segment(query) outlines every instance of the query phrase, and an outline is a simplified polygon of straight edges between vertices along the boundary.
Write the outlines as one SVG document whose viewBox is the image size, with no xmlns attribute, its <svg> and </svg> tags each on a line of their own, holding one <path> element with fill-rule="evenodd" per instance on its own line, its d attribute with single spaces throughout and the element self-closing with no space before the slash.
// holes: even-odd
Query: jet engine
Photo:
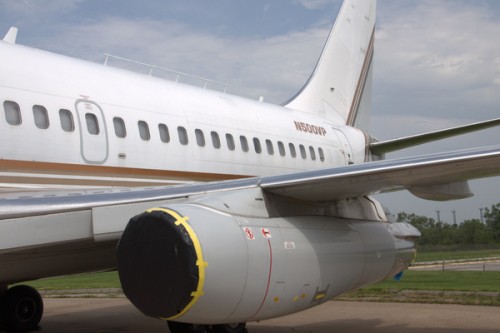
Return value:
<svg viewBox="0 0 500 333">
<path fill-rule="evenodd" d="M 171 321 L 207 325 L 255 321 L 297 312 L 324 302 L 340 294 L 397 274 L 408 267 L 415 254 L 413 236 L 418 236 L 418 231 L 407 224 L 357 220 L 323 216 L 256 217 L 233 214 L 198 203 L 182 202 L 149 210 L 131 219 L 122 236 L 117 249 L 119 275 L 124 293 L 135 306 L 146 315 Z"/>
</svg>

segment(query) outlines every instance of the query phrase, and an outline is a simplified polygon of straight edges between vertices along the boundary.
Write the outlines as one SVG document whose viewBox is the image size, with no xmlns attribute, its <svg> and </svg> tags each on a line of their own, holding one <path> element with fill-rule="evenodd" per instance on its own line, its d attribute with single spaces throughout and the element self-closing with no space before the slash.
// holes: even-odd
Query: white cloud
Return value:
<svg viewBox="0 0 500 333">
<path fill-rule="evenodd" d="M 327 35 L 328 29 L 314 28 L 301 32 L 291 32 L 287 34 L 263 39 L 259 37 L 223 37 L 195 30 L 188 26 L 177 22 L 166 21 L 162 22 L 148 19 L 130 19 L 109 17 L 97 22 L 91 21 L 61 28 L 58 35 L 53 35 L 37 41 L 44 48 L 96 61 L 103 59 L 103 54 L 107 52 L 164 67 L 231 83 L 230 92 L 253 98 L 263 96 L 270 102 L 281 103 L 291 97 L 307 79 L 313 69 Z"/>
<path fill-rule="evenodd" d="M 338 0 L 295 0 L 295 1 L 303 6 L 308 9 L 317 9 L 322 8 L 333 3 L 337 3 L 340 1 Z"/>
<path fill-rule="evenodd" d="M 76 9 L 77 5 L 87 0 L 18 0 L 14 1 L 0 1 L 0 9 L 6 14 L 19 14 L 30 17 L 41 16 L 47 15 L 49 13 L 61 15 L 70 10 Z"/>
<path fill-rule="evenodd" d="M 486 106 L 484 116 L 492 114 L 492 106 L 500 104 L 500 97 L 497 91 L 500 72 L 498 61 L 500 54 L 500 44 L 494 42 L 500 30 L 500 22 L 484 7 L 479 7 L 456 1 L 421 1 L 413 10 L 403 7 L 381 13 L 383 23 L 377 31 L 377 63 L 376 72 L 384 88 L 383 94 L 389 94 L 390 90 L 406 89 L 416 95 L 420 94 L 431 102 L 438 102 L 442 105 L 452 105 L 460 100 L 462 105 L 477 105 L 478 101 Z M 460 117 L 466 117 L 466 109 L 454 115 Z M 429 116 L 433 111 L 427 107 L 428 112 L 420 111 Z"/>
</svg>

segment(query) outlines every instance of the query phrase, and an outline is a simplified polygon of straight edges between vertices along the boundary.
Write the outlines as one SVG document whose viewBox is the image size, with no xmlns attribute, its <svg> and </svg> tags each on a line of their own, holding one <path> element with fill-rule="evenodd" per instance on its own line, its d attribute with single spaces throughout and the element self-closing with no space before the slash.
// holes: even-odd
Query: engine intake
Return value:
<svg viewBox="0 0 500 333">
<path fill-rule="evenodd" d="M 200 243 L 192 228 L 187 222 L 187 218 L 182 217 L 175 211 L 163 208 L 156 208 L 143 213 L 131 219 L 127 226 L 118 246 L 118 260 L 119 276 L 124 292 L 131 302 L 146 315 L 153 317 L 173 319 L 187 311 L 201 294 L 204 278 L 204 263 Z"/>
</svg>

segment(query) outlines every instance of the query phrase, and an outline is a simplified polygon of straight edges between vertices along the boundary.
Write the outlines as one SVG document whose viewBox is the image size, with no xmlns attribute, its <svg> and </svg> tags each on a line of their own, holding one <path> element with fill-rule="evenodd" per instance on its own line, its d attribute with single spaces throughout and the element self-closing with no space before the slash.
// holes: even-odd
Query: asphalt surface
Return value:
<svg viewBox="0 0 500 333">
<path fill-rule="evenodd" d="M 248 333 L 317 333 L 337 332 L 346 333 L 387 333 L 392 332 L 421 333 L 496 333 L 500 332 L 500 307 L 467 306 L 455 305 L 383 303 L 333 301 L 300 313 L 271 320 L 248 324 Z M 145 317 L 124 298 L 47 298 L 45 302 L 45 314 L 41 324 L 41 332 L 60 333 L 76 332 L 81 333 L 142 332 L 154 333 L 159 332 L 168 332 L 166 324 L 158 320 Z"/>
</svg>

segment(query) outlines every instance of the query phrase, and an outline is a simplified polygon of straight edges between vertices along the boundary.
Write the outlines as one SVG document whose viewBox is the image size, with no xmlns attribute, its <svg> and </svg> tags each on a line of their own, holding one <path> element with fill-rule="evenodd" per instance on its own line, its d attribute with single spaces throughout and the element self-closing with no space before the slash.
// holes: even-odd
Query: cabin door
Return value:
<svg viewBox="0 0 500 333">
<path fill-rule="evenodd" d="M 81 154 L 84 161 L 90 164 L 103 164 L 107 160 L 109 152 L 107 129 L 103 112 L 100 106 L 95 102 L 87 100 L 76 100 L 76 106 L 81 142 Z"/>
</svg>

